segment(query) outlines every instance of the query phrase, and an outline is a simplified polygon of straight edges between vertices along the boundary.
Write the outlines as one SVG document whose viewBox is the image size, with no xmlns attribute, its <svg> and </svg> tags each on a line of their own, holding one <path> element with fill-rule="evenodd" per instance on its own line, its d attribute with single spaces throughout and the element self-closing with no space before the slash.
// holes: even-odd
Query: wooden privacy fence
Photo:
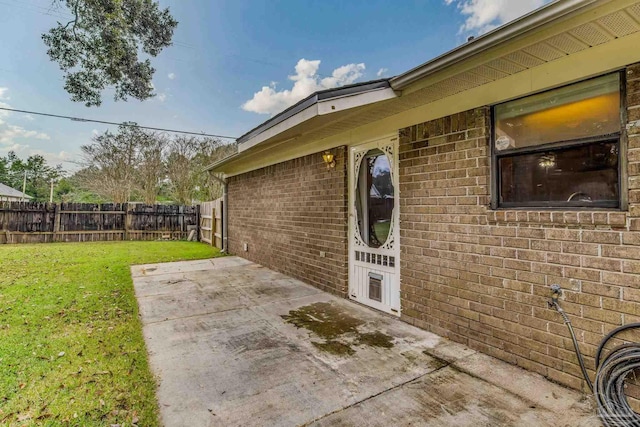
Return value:
<svg viewBox="0 0 640 427">
<path fill-rule="evenodd" d="M 157 205 L 149 205 L 130 203 L 117 204 L 113 203 L 105 204 L 65 203 L 0 202 L 0 243 L 32 243 L 130 240 L 187 239 L 192 230 L 195 236 L 199 236 L 199 206 Z"/>
<path fill-rule="evenodd" d="M 200 206 L 200 240 L 218 248 L 222 248 L 223 218 L 222 220 L 223 205 L 222 198 L 216 200 L 202 203 Z"/>
</svg>

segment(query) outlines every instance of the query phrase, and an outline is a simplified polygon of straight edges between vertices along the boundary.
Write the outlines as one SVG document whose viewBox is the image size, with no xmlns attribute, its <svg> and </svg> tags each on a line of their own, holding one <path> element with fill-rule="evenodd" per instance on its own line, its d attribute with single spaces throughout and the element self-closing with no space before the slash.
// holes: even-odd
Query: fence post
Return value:
<svg viewBox="0 0 640 427">
<path fill-rule="evenodd" d="M 201 228 L 201 205 L 199 204 L 197 205 L 196 206 L 196 239 L 199 243 L 201 240 L 200 236 Z"/>
<path fill-rule="evenodd" d="M 61 203 L 56 203 L 54 206 L 54 217 L 53 234 L 52 241 L 54 242 L 58 241 L 58 234 L 60 230 L 60 217 Z"/>
<path fill-rule="evenodd" d="M 123 204 L 124 216 L 124 229 L 123 240 L 127 241 L 128 240 L 129 240 L 130 217 L 128 206 L 128 202 Z"/>
<path fill-rule="evenodd" d="M 186 205 L 182 206 L 181 205 L 178 209 L 179 216 L 181 224 L 181 230 L 183 234 L 187 232 L 186 217 L 185 209 Z"/>
</svg>

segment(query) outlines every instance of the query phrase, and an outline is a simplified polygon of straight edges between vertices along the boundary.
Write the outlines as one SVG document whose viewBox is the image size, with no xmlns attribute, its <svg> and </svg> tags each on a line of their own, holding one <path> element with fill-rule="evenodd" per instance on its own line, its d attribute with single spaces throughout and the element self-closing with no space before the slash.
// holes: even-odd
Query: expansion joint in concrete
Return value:
<svg viewBox="0 0 640 427">
<path fill-rule="evenodd" d="M 432 374 L 450 366 L 449 362 L 444 363 L 433 370 L 423 374 L 417 376 L 406 381 L 389 388 L 348 405 L 331 412 L 323 415 L 300 426 L 301 427 L 305 427 L 317 422 L 325 418 L 339 413 L 365 402 L 387 393 L 403 387 L 406 385 L 419 380 L 422 378 Z"/>
</svg>

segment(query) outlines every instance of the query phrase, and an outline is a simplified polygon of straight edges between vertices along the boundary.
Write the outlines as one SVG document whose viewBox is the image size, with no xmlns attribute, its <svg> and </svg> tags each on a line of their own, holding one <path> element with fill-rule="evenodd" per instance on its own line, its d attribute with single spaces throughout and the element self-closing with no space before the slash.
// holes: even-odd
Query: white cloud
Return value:
<svg viewBox="0 0 640 427">
<path fill-rule="evenodd" d="M 174 80 L 176 78 L 176 74 L 174 73 L 170 73 L 169 72 L 168 77 L 170 80 Z"/>
<path fill-rule="evenodd" d="M 292 89 L 277 90 L 275 81 L 268 86 L 263 86 L 260 91 L 256 92 L 253 97 L 241 106 L 246 111 L 262 114 L 275 114 L 287 108 L 316 91 L 333 88 L 353 83 L 362 76 L 366 67 L 364 63 L 357 64 L 353 63 L 336 68 L 329 77 L 320 78 L 318 71 L 321 61 L 300 59 L 296 65 L 295 70 L 296 74 L 288 77 L 294 83 Z"/>
<path fill-rule="evenodd" d="M 496 27 L 513 20 L 525 14 L 550 2 L 552 0 L 444 0 L 447 5 L 455 4 L 462 15 L 466 16 L 466 20 L 460 29 L 460 33 L 473 33 L 480 34 L 485 33 Z"/>
<path fill-rule="evenodd" d="M 31 148 L 31 146 L 27 144 L 14 144 L 3 149 L 3 151 L 14 151 L 18 157 L 25 159 L 33 155 L 41 155 L 50 165 L 54 165 L 62 163 L 69 163 L 78 157 L 78 155 L 64 151 L 54 152 L 50 152 L 40 149 Z M 70 168 L 65 165 L 66 170 Z"/>
<path fill-rule="evenodd" d="M 6 124 L 7 125 L 0 128 L 0 143 L 4 145 L 9 145 L 13 144 L 15 139 L 22 138 L 20 139 L 28 138 L 44 140 L 49 140 L 51 139 L 49 135 L 45 133 L 25 129 L 19 126 Z"/>
<path fill-rule="evenodd" d="M 382 77 L 388 72 L 388 68 L 380 68 L 376 74 L 377 77 Z"/>
<path fill-rule="evenodd" d="M 167 94 L 165 93 L 158 93 L 157 95 L 157 99 L 161 102 L 165 102 L 167 98 Z"/>
<path fill-rule="evenodd" d="M 6 119 L 12 113 L 4 110 L 0 110 L 0 144 L 5 145 L 9 145 L 14 144 L 14 140 L 18 138 L 28 138 L 45 140 L 49 140 L 50 136 L 45 133 L 26 129 L 20 126 L 8 124 L 2 119 Z M 0 88 L 0 99 L 8 100 L 9 98 L 5 96 L 9 88 Z M 11 108 L 11 106 L 4 102 L 0 101 L 0 107 Z M 28 121 L 32 121 L 33 117 L 29 115 L 21 116 Z"/>
</svg>

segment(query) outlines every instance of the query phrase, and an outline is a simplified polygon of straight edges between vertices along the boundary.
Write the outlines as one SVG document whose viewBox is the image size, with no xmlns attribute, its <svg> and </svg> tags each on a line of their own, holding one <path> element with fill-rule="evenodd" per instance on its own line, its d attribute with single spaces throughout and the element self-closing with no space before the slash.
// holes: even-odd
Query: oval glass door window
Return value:
<svg viewBox="0 0 640 427">
<path fill-rule="evenodd" d="M 391 168 L 388 158 L 385 153 L 378 149 L 367 151 L 361 162 L 356 190 L 356 206 L 358 226 L 362 240 L 372 248 L 378 248 L 384 244 L 389 236 L 393 219 L 394 199 L 394 187 L 391 175 Z"/>
</svg>

